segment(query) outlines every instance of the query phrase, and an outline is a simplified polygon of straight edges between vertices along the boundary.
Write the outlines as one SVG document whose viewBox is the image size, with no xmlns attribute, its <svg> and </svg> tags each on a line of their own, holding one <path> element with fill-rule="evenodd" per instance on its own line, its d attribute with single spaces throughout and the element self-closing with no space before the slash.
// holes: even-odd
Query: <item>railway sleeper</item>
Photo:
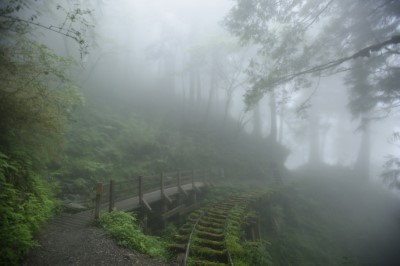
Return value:
<svg viewBox="0 0 400 266">
<path fill-rule="evenodd" d="M 194 224 L 189 223 L 185 223 L 185 224 L 180 227 L 180 228 L 184 228 L 185 229 L 190 228 L 191 229 L 193 225 Z"/>
<path fill-rule="evenodd" d="M 231 213 L 229 216 L 229 219 L 233 219 L 238 220 L 242 218 L 242 215 L 240 214 L 235 213 Z"/>
<path fill-rule="evenodd" d="M 192 246 L 191 249 L 191 253 L 193 256 L 202 258 L 207 259 L 211 261 L 226 263 L 228 262 L 227 257 L 227 253 L 226 249 L 220 250 L 213 249 L 209 247 L 196 246 Z"/>
<path fill-rule="evenodd" d="M 188 245 L 184 244 L 177 244 L 176 243 L 168 245 L 168 249 L 173 252 L 176 253 L 185 253 L 186 251 L 186 246 Z"/>
<path fill-rule="evenodd" d="M 220 204 L 214 206 L 214 208 L 219 209 L 229 209 L 233 207 L 235 205 L 233 204 L 228 203 L 224 202 L 223 202 L 219 203 Z"/>
<path fill-rule="evenodd" d="M 182 235 L 189 235 L 191 233 L 192 229 L 193 228 L 180 228 L 178 231 L 179 234 Z"/>
<path fill-rule="evenodd" d="M 222 234 L 224 230 L 222 229 L 224 228 L 215 228 L 203 226 L 199 224 L 198 224 L 196 228 L 201 231 L 205 231 L 216 234 Z"/>
<path fill-rule="evenodd" d="M 235 203 L 230 203 L 225 202 L 218 204 L 216 207 L 219 209 L 231 209 L 234 205 L 235 207 Z"/>
<path fill-rule="evenodd" d="M 228 215 L 226 212 L 220 213 L 222 212 L 209 211 L 208 214 L 209 215 L 218 219 L 225 219 L 229 216 Z"/>
<path fill-rule="evenodd" d="M 197 219 L 198 218 L 202 215 L 203 211 L 203 210 L 199 211 L 196 211 L 190 214 L 189 217 L 189 218 L 193 219 Z"/>
<path fill-rule="evenodd" d="M 178 234 L 174 236 L 174 241 L 179 244 L 183 243 L 187 243 L 189 239 L 189 235 L 182 235 Z"/>
<path fill-rule="evenodd" d="M 223 241 L 224 239 L 224 234 L 214 234 L 206 231 L 202 231 L 198 230 L 197 233 L 197 237 L 203 238 L 216 241 Z"/>
<path fill-rule="evenodd" d="M 204 226 L 204 227 L 219 228 L 223 228 L 225 223 L 218 223 L 202 220 L 200 220 L 198 224 Z"/>
<path fill-rule="evenodd" d="M 212 209 L 213 212 L 217 212 L 222 215 L 226 215 L 230 212 L 232 208 L 221 209 L 219 208 L 217 209 Z"/>
<path fill-rule="evenodd" d="M 210 215 L 206 215 L 208 216 L 205 216 L 201 219 L 203 220 L 215 223 L 220 223 L 224 224 L 226 220 L 227 219 L 224 219 L 216 218 Z"/>
<path fill-rule="evenodd" d="M 198 246 L 209 247 L 218 250 L 223 250 L 225 247 L 225 243 L 221 241 L 216 241 L 205 239 L 198 238 L 193 242 Z"/>
<path fill-rule="evenodd" d="M 187 219 L 187 223 L 192 224 L 196 223 L 198 219 L 198 216 L 197 218 L 189 217 Z"/>
<path fill-rule="evenodd" d="M 217 262 L 206 261 L 208 260 L 194 259 L 190 259 L 189 262 L 190 264 L 188 265 L 197 266 L 226 266 L 230 264 Z"/>
</svg>

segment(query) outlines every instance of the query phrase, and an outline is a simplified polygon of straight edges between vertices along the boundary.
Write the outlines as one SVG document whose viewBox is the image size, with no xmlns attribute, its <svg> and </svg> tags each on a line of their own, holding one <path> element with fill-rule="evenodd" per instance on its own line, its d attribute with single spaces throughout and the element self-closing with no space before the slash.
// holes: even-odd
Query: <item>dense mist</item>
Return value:
<svg viewBox="0 0 400 266">
<path fill-rule="evenodd" d="M 246 71 L 251 61 L 257 58 L 257 47 L 250 44 L 242 45 L 240 40 L 229 33 L 222 23 L 232 6 L 230 1 L 209 2 L 203 1 L 188 3 L 184 1 L 173 1 L 169 2 L 149 1 L 143 3 L 132 1 L 117 3 L 104 2 L 87 6 L 93 9 L 92 17 L 94 27 L 92 35 L 90 52 L 79 61 L 85 71 L 79 70 L 79 81 L 86 90 L 101 90 L 117 92 L 132 98 L 160 98 L 169 97 L 181 105 L 192 97 L 204 103 L 203 112 L 220 112 L 240 122 L 244 130 L 249 133 L 259 131 L 260 136 L 267 137 L 271 131 L 269 98 L 267 94 L 259 99 L 257 110 L 260 122 L 254 122 L 254 107 L 243 104 L 243 94 L 253 86 Z M 320 160 L 325 163 L 350 166 L 355 163 L 361 139 L 360 120 L 349 111 L 349 89 L 346 85 L 346 75 L 340 72 L 311 78 L 307 87 L 299 91 L 290 84 L 283 86 L 277 97 L 277 123 L 281 132 L 281 143 L 291 150 L 285 166 L 293 168 L 308 162 L 310 154 L 310 119 L 316 119 L 320 129 L 318 133 Z M 390 143 L 389 139 L 396 129 L 393 125 L 394 114 L 371 125 L 371 170 L 375 176 L 379 175 L 385 156 L 396 153 L 396 146 Z M 53 48 L 70 55 L 72 49 L 64 49 L 60 44 Z M 155 100 L 149 99 L 149 104 L 163 105 Z M 65 40 L 66 45 L 74 45 L 71 40 Z M 211 72 L 215 73 L 216 77 L 212 77 Z"/>
<path fill-rule="evenodd" d="M 399 134 L 400 78 L 400 2 L 387 0 L 347 1 L 312 0 L 282 1 L 258 0 L 173 0 L 21 1 L 3 1 L 0 5 L 0 177 L 1 216 L 1 239 L 5 239 L 0 264 L 18 264 L 32 247 L 33 239 L 60 205 L 77 204 L 92 208 L 95 183 L 157 174 L 185 169 L 217 169 L 225 174 L 213 180 L 216 187 L 231 186 L 237 189 L 268 189 L 270 195 L 254 206 L 261 227 L 259 253 L 262 259 L 253 265 L 395 265 L 399 258 L 396 248 L 400 242 L 399 176 L 400 172 Z M 11 251 L 13 246 L 18 246 L 18 252 Z"/>
</svg>

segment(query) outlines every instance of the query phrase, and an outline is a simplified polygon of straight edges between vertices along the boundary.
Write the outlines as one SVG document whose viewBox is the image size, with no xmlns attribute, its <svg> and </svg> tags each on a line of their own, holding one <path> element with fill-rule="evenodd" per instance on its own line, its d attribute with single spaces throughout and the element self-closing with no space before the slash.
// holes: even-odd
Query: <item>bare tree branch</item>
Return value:
<svg viewBox="0 0 400 266">
<path fill-rule="evenodd" d="M 372 52 L 378 51 L 384 48 L 389 45 L 398 44 L 400 43 L 400 35 L 395 35 L 390 39 L 383 42 L 372 45 L 360 50 L 353 54 L 347 57 L 345 57 L 332 61 L 326 63 L 321 65 L 315 66 L 306 70 L 298 72 L 284 76 L 279 77 L 274 80 L 271 85 L 274 86 L 290 81 L 299 76 L 319 72 L 333 68 L 345 62 L 356 59 L 360 57 L 369 57 Z"/>
<path fill-rule="evenodd" d="M 320 16 L 333 2 L 333 0 L 332 0 L 328 2 L 325 7 L 321 10 L 320 11 L 306 27 L 305 25 L 305 30 L 309 28 L 311 26 L 318 20 Z"/>
</svg>

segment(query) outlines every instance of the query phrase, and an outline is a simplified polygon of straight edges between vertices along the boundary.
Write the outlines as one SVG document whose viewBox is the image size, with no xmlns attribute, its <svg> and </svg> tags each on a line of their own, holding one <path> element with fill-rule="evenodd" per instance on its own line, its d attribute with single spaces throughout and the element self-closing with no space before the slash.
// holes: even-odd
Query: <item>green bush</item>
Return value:
<svg viewBox="0 0 400 266">
<path fill-rule="evenodd" d="M 22 171 L 23 168 L 14 161 L 11 161 L 5 154 L 0 153 L 0 246 L 0 265 L 17 265 L 35 243 L 33 237 L 47 220 L 52 216 L 57 204 L 54 200 L 49 185 L 45 182 L 37 175 L 28 171 Z M 15 182 L 11 182 L 6 177 L 14 177 L 29 173 L 29 177 L 24 182 L 22 186 Z"/>
<path fill-rule="evenodd" d="M 101 215 L 99 220 L 101 225 L 111 237 L 115 238 L 121 246 L 147 254 L 152 257 L 160 259 L 166 261 L 169 257 L 166 244 L 159 237 L 151 236 L 146 236 L 138 225 L 135 215 L 119 211 L 114 211 L 110 213 L 105 213 Z"/>
</svg>

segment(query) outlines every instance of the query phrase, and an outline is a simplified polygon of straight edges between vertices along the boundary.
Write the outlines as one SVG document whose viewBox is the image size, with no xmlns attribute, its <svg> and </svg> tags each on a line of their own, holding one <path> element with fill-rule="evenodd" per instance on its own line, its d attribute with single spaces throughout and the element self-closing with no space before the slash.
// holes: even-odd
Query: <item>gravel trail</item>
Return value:
<svg viewBox="0 0 400 266">
<path fill-rule="evenodd" d="M 22 265 L 27 266 L 49 266 L 74 265 L 78 266 L 103 265 L 114 265 L 118 266 L 129 265 L 151 266 L 172 265 L 163 263 L 149 257 L 149 256 L 118 246 L 115 240 L 108 237 L 103 229 L 87 223 L 68 223 L 73 220 L 74 215 L 63 214 L 45 226 L 41 233 L 37 238 L 38 246 L 33 248 Z"/>
</svg>

